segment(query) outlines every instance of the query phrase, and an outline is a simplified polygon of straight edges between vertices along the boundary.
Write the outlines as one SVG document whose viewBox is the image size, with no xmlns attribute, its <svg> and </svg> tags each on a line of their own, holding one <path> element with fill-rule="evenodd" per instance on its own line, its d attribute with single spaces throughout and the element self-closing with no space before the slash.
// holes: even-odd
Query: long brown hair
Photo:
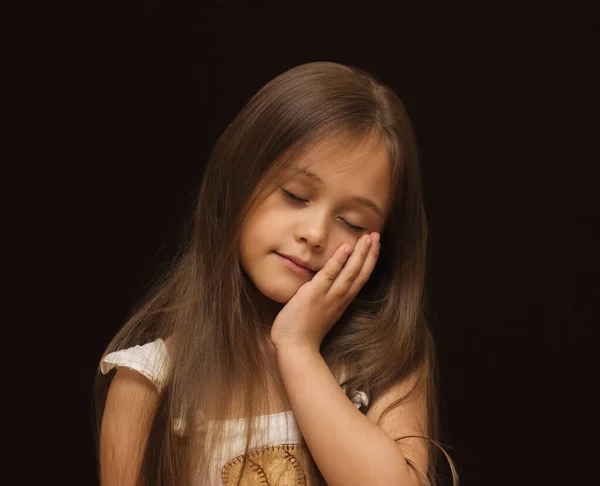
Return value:
<svg viewBox="0 0 600 486">
<path fill-rule="evenodd" d="M 251 210 L 265 197 L 264 188 L 296 158 L 323 141 L 335 139 L 343 143 L 356 143 L 375 133 L 386 146 L 392 167 L 392 207 L 382 233 L 380 258 L 370 279 L 323 342 L 320 351 L 334 373 L 345 370 L 344 386 L 348 393 L 364 390 L 372 402 L 385 391 L 419 371 L 417 386 L 423 387 L 428 397 L 428 441 L 437 445 L 438 427 L 436 408 L 434 346 L 426 320 L 424 290 L 428 233 L 415 137 L 405 108 L 395 93 L 371 75 L 359 69 L 330 62 L 313 62 L 290 69 L 269 82 L 250 100 L 217 141 L 209 159 L 188 234 L 175 261 L 107 347 L 105 354 L 161 338 L 168 339 L 170 368 L 149 433 L 139 483 L 147 485 L 204 484 L 210 451 L 219 450 L 224 430 L 218 428 L 207 442 L 206 421 L 213 418 L 217 424 L 231 416 L 234 402 L 241 417 L 253 417 L 272 402 L 265 390 L 272 381 L 266 365 L 269 355 L 266 344 L 270 316 L 259 303 L 257 292 L 240 267 L 238 251 L 240 228 Z M 97 375 L 97 414 L 99 427 L 111 376 Z M 303 442 L 308 484 L 319 484 L 323 480 Z M 433 482 L 435 466 L 435 447 L 431 447 L 428 477 Z M 175 420 L 184 418 L 187 433 L 176 433 Z M 247 444 L 254 433 L 252 425 L 247 429 Z M 402 403 L 398 399 L 386 412 Z"/>
</svg>

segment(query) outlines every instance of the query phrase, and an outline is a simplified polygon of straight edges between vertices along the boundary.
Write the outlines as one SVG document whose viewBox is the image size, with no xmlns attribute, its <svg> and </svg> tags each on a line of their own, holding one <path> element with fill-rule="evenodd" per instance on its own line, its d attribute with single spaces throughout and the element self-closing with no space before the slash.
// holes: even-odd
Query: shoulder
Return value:
<svg viewBox="0 0 600 486">
<path fill-rule="evenodd" d="M 150 408 L 148 405 L 153 405 L 158 399 L 159 393 L 156 387 L 143 375 L 134 370 L 127 368 L 119 368 L 111 382 L 108 392 L 105 408 L 105 413 L 114 412 L 121 417 L 130 415 L 135 416 L 138 410 Z"/>
<path fill-rule="evenodd" d="M 136 484 L 136 478 L 139 473 L 151 426 L 160 402 L 160 394 L 165 381 L 169 366 L 168 347 L 169 339 L 159 340 L 109 353 L 101 360 L 100 369 L 104 375 L 115 369 L 108 391 L 102 415 L 100 435 L 100 468 L 101 484 Z"/>
<path fill-rule="evenodd" d="M 101 484 L 134 484 L 140 468 L 152 421 L 157 409 L 159 401 L 159 391 L 145 376 L 134 370 L 123 366 L 117 370 L 110 385 L 102 417 L 100 436 L 100 468 Z"/>
<path fill-rule="evenodd" d="M 391 386 L 375 398 L 365 415 L 388 434 L 391 438 L 395 440 L 402 451 L 409 464 L 413 464 L 422 471 L 427 471 L 429 442 L 432 424 L 428 424 L 429 416 L 429 399 L 427 379 L 421 372 L 415 372 L 401 381 Z"/>
<path fill-rule="evenodd" d="M 103 374 L 108 374 L 112 369 L 116 371 L 111 381 L 106 400 L 103 419 L 103 429 L 106 422 L 116 424 L 138 423 L 147 412 L 152 413 L 158 401 L 160 393 L 165 382 L 169 364 L 166 340 L 158 339 L 143 345 L 139 345 L 109 353 L 101 360 L 100 369 Z"/>
<path fill-rule="evenodd" d="M 383 413 L 387 408 L 396 404 L 398 408 L 405 408 L 409 406 L 416 407 L 426 407 L 427 403 L 426 383 L 421 374 L 417 372 L 413 372 L 403 380 L 394 384 L 375 397 L 366 415 L 374 421 L 381 418 Z"/>
<path fill-rule="evenodd" d="M 109 353 L 101 361 L 100 366 L 100 370 L 103 374 L 107 374 L 113 369 L 133 371 L 142 376 L 147 380 L 160 392 L 165 383 L 170 364 L 169 359 L 168 347 L 169 337 L 165 340 L 160 339 L 141 345 L 139 345 Z M 121 376 L 128 375 L 131 373 L 121 373 Z"/>
</svg>

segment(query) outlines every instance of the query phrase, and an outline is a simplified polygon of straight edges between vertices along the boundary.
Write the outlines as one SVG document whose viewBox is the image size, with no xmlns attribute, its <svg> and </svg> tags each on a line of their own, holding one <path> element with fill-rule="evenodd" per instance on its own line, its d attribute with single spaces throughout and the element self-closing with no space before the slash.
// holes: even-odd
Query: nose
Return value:
<svg viewBox="0 0 600 486">
<path fill-rule="evenodd" d="M 327 215 L 323 212 L 306 211 L 297 223 L 295 229 L 295 236 L 297 241 L 304 242 L 313 247 L 323 249 L 325 246 L 328 230 L 327 225 Z"/>
</svg>

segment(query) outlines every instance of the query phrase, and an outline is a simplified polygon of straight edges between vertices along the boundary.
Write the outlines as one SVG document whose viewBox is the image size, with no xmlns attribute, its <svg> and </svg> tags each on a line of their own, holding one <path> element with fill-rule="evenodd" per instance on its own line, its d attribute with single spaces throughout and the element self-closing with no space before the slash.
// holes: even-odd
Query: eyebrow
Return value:
<svg viewBox="0 0 600 486">
<path fill-rule="evenodd" d="M 357 202 L 366 207 L 369 208 L 379 215 L 382 219 L 384 217 L 383 212 L 379 206 L 368 198 L 358 196 L 354 196 L 352 199 Z M 323 184 L 322 179 L 318 175 L 305 168 L 301 168 L 303 169 L 299 169 L 299 173 L 313 179 L 318 183 Z"/>
</svg>

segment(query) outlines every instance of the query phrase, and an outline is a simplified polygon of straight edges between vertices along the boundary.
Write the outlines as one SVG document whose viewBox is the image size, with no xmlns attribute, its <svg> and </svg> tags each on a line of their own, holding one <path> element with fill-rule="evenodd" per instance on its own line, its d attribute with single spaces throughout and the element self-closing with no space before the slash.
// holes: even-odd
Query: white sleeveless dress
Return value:
<svg viewBox="0 0 600 486">
<path fill-rule="evenodd" d="M 244 484 L 251 485 L 258 484 L 289 485 L 304 484 L 303 475 L 295 456 L 301 435 L 292 411 L 254 417 L 257 432 L 249 448 L 249 463 L 244 471 Z M 108 354 L 100 363 L 100 371 L 105 374 L 117 367 L 124 367 L 138 372 L 144 376 L 161 392 L 164 385 L 169 365 L 169 359 L 166 346 L 162 338 L 140 346 L 136 346 Z M 241 473 L 241 462 L 245 447 L 245 433 L 248 419 L 225 420 L 224 427 L 226 439 L 220 451 L 215 451 L 213 456 L 210 483 L 219 486 L 236 484 Z M 350 398 L 357 408 L 368 405 L 368 398 L 364 392 L 358 392 Z M 182 422 L 175 421 L 175 430 L 185 427 Z M 342 375 L 340 382 L 344 379 Z"/>
</svg>

